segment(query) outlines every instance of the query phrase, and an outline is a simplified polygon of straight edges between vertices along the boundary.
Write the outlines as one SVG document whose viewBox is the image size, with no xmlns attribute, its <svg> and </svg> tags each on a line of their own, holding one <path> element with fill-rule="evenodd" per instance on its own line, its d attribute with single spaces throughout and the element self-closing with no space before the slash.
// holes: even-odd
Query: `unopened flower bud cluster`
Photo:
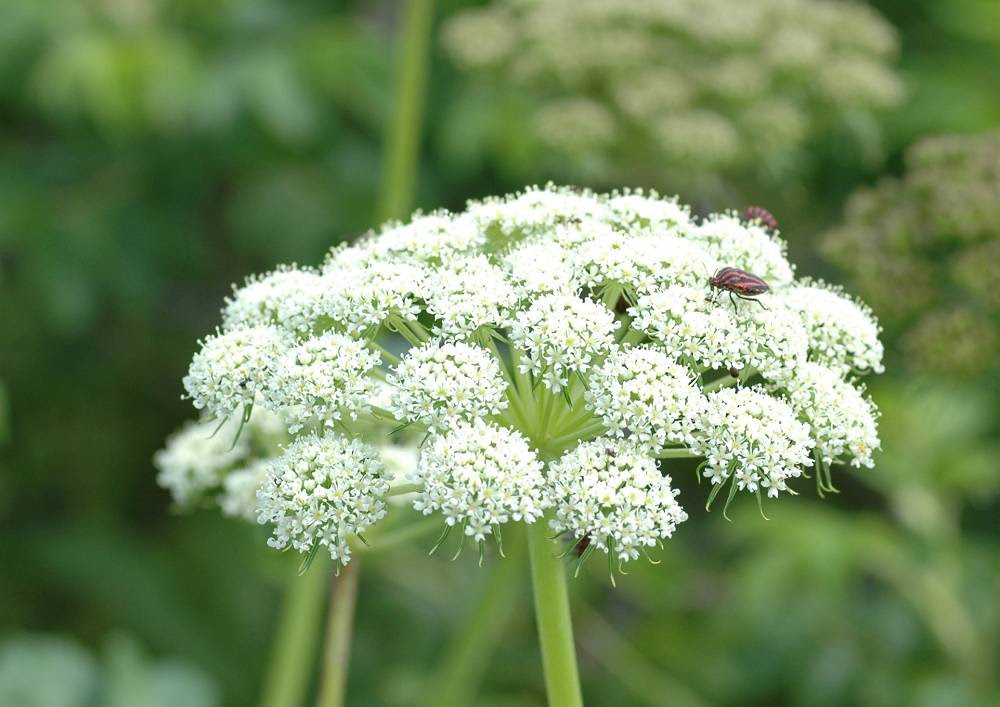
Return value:
<svg viewBox="0 0 1000 707">
<path fill-rule="evenodd" d="M 903 99 L 902 83 L 891 65 L 899 47 L 896 31 L 865 3 L 809 0 L 495 0 L 482 7 L 463 10 L 446 21 L 442 31 L 444 49 L 459 67 L 478 79 L 479 91 L 491 76 L 496 78 L 497 103 L 516 90 L 508 116 L 529 112 L 525 128 L 536 137 L 553 166 L 579 174 L 606 176 L 611 167 L 626 171 L 653 162 L 661 170 L 664 162 L 681 168 L 670 176 L 689 178 L 743 169 L 766 175 L 791 159 L 807 140 L 838 125 L 845 134 L 860 115 L 869 118 Z"/>
<path fill-rule="evenodd" d="M 885 315 L 890 336 L 899 340 L 905 363 L 912 370 L 942 375 L 972 377 L 997 369 L 997 348 L 1000 343 L 1000 168 L 1000 130 L 979 135 L 930 137 L 916 144 L 906 154 L 904 174 L 898 178 L 884 178 L 876 186 L 859 190 L 849 200 L 842 223 L 827 234 L 823 247 L 831 260 L 849 271 L 859 292 Z"/>
</svg>

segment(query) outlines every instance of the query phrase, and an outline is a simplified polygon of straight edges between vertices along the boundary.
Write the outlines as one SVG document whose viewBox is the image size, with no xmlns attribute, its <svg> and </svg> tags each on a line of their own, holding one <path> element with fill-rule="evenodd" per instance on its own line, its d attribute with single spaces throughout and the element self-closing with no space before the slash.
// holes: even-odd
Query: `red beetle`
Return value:
<svg viewBox="0 0 1000 707">
<path fill-rule="evenodd" d="M 778 220 L 767 210 L 758 206 L 750 206 L 745 209 L 743 216 L 745 221 L 752 223 L 756 222 L 760 224 L 770 231 L 778 231 Z"/>
<path fill-rule="evenodd" d="M 762 308 L 766 309 L 763 303 L 754 298 L 769 291 L 769 285 L 759 277 L 743 270 L 732 267 L 724 267 L 719 270 L 709 280 L 709 285 L 714 288 L 727 291 L 735 308 L 734 297 L 758 303 Z"/>
</svg>

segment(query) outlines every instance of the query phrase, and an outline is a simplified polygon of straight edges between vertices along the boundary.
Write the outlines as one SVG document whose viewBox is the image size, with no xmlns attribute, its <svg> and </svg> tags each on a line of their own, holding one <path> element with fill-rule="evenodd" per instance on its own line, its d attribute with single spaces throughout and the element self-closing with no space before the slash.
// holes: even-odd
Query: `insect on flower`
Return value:
<svg viewBox="0 0 1000 707">
<path fill-rule="evenodd" d="M 744 210 L 743 219 L 748 223 L 758 222 L 770 231 L 778 231 L 778 220 L 767 210 L 758 206 L 749 206 Z"/>
<path fill-rule="evenodd" d="M 719 270 L 709 280 L 709 285 L 714 288 L 727 291 L 734 306 L 736 306 L 734 297 L 758 303 L 762 308 L 766 309 L 763 303 L 754 298 L 769 291 L 769 285 L 759 277 L 743 270 L 731 267 L 724 267 Z"/>
</svg>

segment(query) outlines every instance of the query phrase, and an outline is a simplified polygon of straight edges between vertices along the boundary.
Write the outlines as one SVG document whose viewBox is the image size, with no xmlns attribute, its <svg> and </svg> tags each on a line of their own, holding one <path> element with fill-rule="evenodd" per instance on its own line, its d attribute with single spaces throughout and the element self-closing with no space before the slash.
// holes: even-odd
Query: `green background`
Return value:
<svg viewBox="0 0 1000 707">
<path fill-rule="evenodd" d="M 154 479 L 151 457 L 168 433 L 193 414 L 179 386 L 197 339 L 212 330 L 231 283 L 281 262 L 316 263 L 332 244 L 373 227 L 385 130 L 392 113 L 399 12 L 397 3 L 254 0 L 0 1 L 0 662 L 0 703 L 81 706 L 97 693 L 109 704 L 253 704 L 258 694 L 282 592 L 295 563 L 264 548 L 265 530 L 222 519 L 213 509 L 178 516 Z M 887 373 L 870 386 L 880 408 L 884 450 L 874 471 L 839 473 L 842 494 L 820 502 L 810 490 L 771 507 L 765 522 L 752 503 L 736 503 L 731 524 L 694 506 L 658 565 L 637 567 L 612 590 L 596 565 L 571 584 L 587 704 L 971 705 L 997 703 L 1000 568 L 996 492 L 1000 478 L 1000 426 L 995 382 L 909 375 L 895 341 L 888 340 Z M 819 257 L 818 236 L 838 219 L 848 193 L 900 168 L 904 148 L 926 134 L 983 131 L 1000 125 L 1000 7 L 989 0 L 880 0 L 874 4 L 900 31 L 907 100 L 884 118 L 882 159 L 847 161 L 834 141 L 810 145 L 815 167 L 793 185 L 739 184 L 740 204 L 679 195 L 702 210 L 763 204 L 777 215 L 800 273 L 846 280 Z M 365 560 L 349 686 L 350 705 L 411 705 L 485 578 L 470 553 L 453 563 L 418 544 Z M 414 205 L 461 208 L 467 198 L 507 192 L 553 177 L 535 163 L 513 124 L 500 152 L 481 136 L 490 105 L 465 113 L 478 86 L 453 66 L 434 41 Z M 486 669 L 477 705 L 541 705 L 544 694 L 526 580 Z M 683 497 L 694 493 L 694 475 L 675 472 Z M 434 26 L 464 3 L 438 2 Z"/>
</svg>

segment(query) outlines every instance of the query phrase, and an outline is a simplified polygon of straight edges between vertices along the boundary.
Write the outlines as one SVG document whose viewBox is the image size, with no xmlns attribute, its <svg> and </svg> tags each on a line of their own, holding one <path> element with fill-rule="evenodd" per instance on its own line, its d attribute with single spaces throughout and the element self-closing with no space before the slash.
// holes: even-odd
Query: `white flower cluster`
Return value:
<svg viewBox="0 0 1000 707">
<path fill-rule="evenodd" d="M 222 491 L 218 499 L 219 507 L 224 516 L 241 519 L 250 522 L 255 522 L 258 516 L 257 497 L 257 492 L 264 482 L 273 463 L 273 459 L 255 459 L 248 466 L 231 471 L 225 476 L 222 482 Z"/>
<path fill-rule="evenodd" d="M 318 544 L 327 547 L 332 558 L 343 564 L 350 560 L 349 536 L 360 534 L 385 515 L 384 497 L 390 484 L 382 477 L 382 469 L 376 450 L 356 440 L 349 440 L 331 433 L 324 436 L 307 435 L 296 439 L 272 465 L 263 483 L 257 491 L 258 507 L 258 522 L 274 524 L 274 531 L 267 544 L 278 549 L 291 547 L 301 552 L 310 552 Z"/>
<path fill-rule="evenodd" d="M 489 263 L 485 255 L 454 262 L 450 268 L 437 273 L 428 286 L 427 309 L 439 322 L 437 329 L 443 336 L 456 337 L 468 336 L 482 327 L 502 327 L 507 323 L 518 299 L 515 289 L 500 268 Z"/>
<path fill-rule="evenodd" d="M 169 491 L 175 504 L 182 508 L 189 508 L 221 491 L 217 499 L 224 512 L 226 503 L 223 499 L 227 496 L 231 477 L 239 473 L 239 467 L 256 463 L 260 458 L 269 455 L 284 438 L 284 427 L 277 416 L 261 408 L 256 408 L 248 421 L 244 424 L 241 418 L 231 417 L 222 421 L 188 422 L 168 438 L 164 448 L 156 452 L 153 461 L 158 471 L 157 483 Z"/>
<path fill-rule="evenodd" d="M 642 297 L 630 312 L 634 319 L 632 327 L 644 332 L 673 355 L 697 365 L 698 369 L 741 369 L 749 367 L 766 376 L 773 376 L 792 369 L 805 359 L 809 340 L 797 313 L 770 299 L 766 310 L 759 303 L 737 300 L 733 303 L 725 294 L 707 294 L 704 288 L 673 286 Z"/>
<path fill-rule="evenodd" d="M 677 524 L 687 519 L 687 515 L 676 500 L 677 491 L 672 489 L 669 477 L 661 474 L 654 459 L 627 440 L 597 439 L 581 444 L 549 466 L 549 481 L 555 506 L 555 516 L 550 524 L 557 533 L 570 532 L 576 538 L 588 538 L 593 545 L 610 554 L 615 553 L 621 562 L 637 558 L 643 549 L 656 546 L 661 540 L 671 536 Z"/>
<path fill-rule="evenodd" d="M 281 409 L 289 423 L 289 431 L 295 433 L 308 421 L 317 419 L 328 426 L 341 419 L 344 411 L 353 418 L 363 411 L 376 386 L 375 381 L 367 374 L 380 363 L 380 356 L 366 347 L 364 343 L 339 333 L 328 332 L 306 340 L 288 349 L 283 356 L 265 394 L 267 403 L 276 409 Z"/>
<path fill-rule="evenodd" d="M 417 214 L 407 224 L 395 222 L 386 225 L 380 232 L 367 234 L 355 247 L 336 251 L 329 264 L 342 263 L 356 264 L 361 261 L 374 263 L 388 261 L 435 265 L 450 262 L 456 258 L 474 254 L 483 244 L 485 239 L 474 220 L 462 215 L 456 216 L 443 211 L 430 214 Z"/>
<path fill-rule="evenodd" d="M 391 389 L 390 409 L 401 421 L 424 423 L 432 431 L 447 429 L 463 421 L 500 413 L 508 405 L 505 397 L 506 385 L 497 360 L 485 349 L 460 342 L 433 342 L 410 350 L 388 379 Z"/>
<path fill-rule="evenodd" d="M 823 463 L 829 465 L 836 462 L 849 463 L 856 467 L 870 467 L 874 466 L 873 453 L 880 445 L 876 427 L 877 413 L 872 402 L 854 386 L 843 380 L 839 372 L 816 363 L 809 362 L 802 365 L 778 387 L 783 389 L 791 406 L 811 429 L 816 451 Z"/>
<path fill-rule="evenodd" d="M 209 492 L 217 489 L 226 472 L 245 458 L 249 451 L 249 439 L 245 437 L 233 440 L 240 420 L 230 419 L 220 428 L 218 423 L 208 422 L 189 422 L 168 438 L 165 447 L 154 454 L 154 465 L 158 470 L 157 483 L 170 492 L 174 502 L 181 507 L 188 506 Z"/>
<path fill-rule="evenodd" d="M 700 456 L 715 498 L 728 483 L 727 502 L 740 490 L 775 496 L 814 462 L 828 479 L 833 462 L 869 467 L 878 444 L 875 410 L 854 377 L 882 367 L 877 324 L 868 309 L 829 287 L 795 279 L 781 239 L 759 222 L 746 223 L 730 213 L 697 220 L 677 201 L 638 191 L 607 194 L 548 187 L 470 204 L 464 213 L 436 212 L 371 233 L 354 246 L 335 248 L 320 271 L 283 268 L 248 282 L 227 300 L 221 332 L 204 340 L 183 383 L 197 408 L 226 422 L 217 438 L 184 432 L 157 459 L 162 481 L 180 501 L 214 494 L 225 513 L 275 525 L 272 545 L 310 552 L 322 543 L 340 563 L 349 558 L 348 540 L 383 516 L 389 482 L 402 487 L 392 498 L 441 517 L 480 543 L 509 521 L 533 523 L 555 503 L 558 528 L 594 538 L 594 546 L 627 561 L 668 535 L 684 516 L 657 461 Z M 249 451 L 245 435 L 229 446 L 245 418 L 256 419 L 259 411 L 278 418 L 293 441 L 260 478 L 271 449 Z M 708 283 L 712 273 L 728 265 L 764 277 L 771 289 L 753 301 L 735 300 Z"/>
<path fill-rule="evenodd" d="M 511 520 L 533 523 L 550 504 L 542 465 L 524 436 L 514 431 L 478 421 L 456 425 L 448 433 L 436 437 L 421 454 L 417 469 L 417 478 L 425 485 L 413 506 L 427 515 L 440 510 L 449 526 L 462 526 L 466 535 L 481 543 L 487 535 L 498 531 L 499 526 Z"/>
<path fill-rule="evenodd" d="M 352 336 L 364 335 L 380 327 L 392 316 L 408 319 L 416 316 L 420 312 L 419 302 L 426 296 L 425 281 L 428 272 L 421 266 L 409 263 L 376 261 L 364 265 L 332 267 L 326 271 L 325 276 L 330 283 L 331 293 L 328 309 L 328 316 Z"/>
<path fill-rule="evenodd" d="M 869 308 L 839 291 L 826 285 L 808 282 L 788 288 L 781 297 L 789 307 L 799 312 L 806 326 L 809 338 L 810 358 L 825 365 L 847 371 L 882 373 L 883 344 L 879 339 L 880 328 Z"/>
<path fill-rule="evenodd" d="M 258 394 L 266 391 L 271 375 L 277 370 L 278 360 L 288 343 L 287 335 L 273 326 L 254 326 L 214 335 L 203 341 L 201 349 L 194 357 L 183 383 L 196 409 L 204 411 L 223 418 L 243 406 L 252 406 Z"/>
<path fill-rule="evenodd" d="M 608 351 L 614 339 L 613 335 L 617 325 L 613 313 L 601 304 L 566 295 L 547 295 L 539 298 L 527 308 L 516 315 L 510 329 L 510 338 L 513 344 L 526 354 L 520 365 L 521 373 L 529 373 L 541 379 L 547 387 L 558 393 L 569 384 L 569 375 L 585 373 L 595 357 Z"/>
<path fill-rule="evenodd" d="M 321 275 L 310 270 L 287 267 L 262 276 L 249 278 L 243 287 L 236 289 L 231 297 L 227 298 L 223 313 L 223 331 L 229 331 L 253 327 L 273 325 L 297 334 L 307 333 L 324 313 L 328 287 Z"/>
<path fill-rule="evenodd" d="M 670 444 L 692 446 L 696 444 L 696 425 L 705 403 L 704 395 L 693 382 L 690 370 L 679 364 L 665 352 L 646 347 L 635 347 L 613 351 L 601 366 L 595 369 L 589 379 L 588 402 L 610 432 L 621 437 L 629 433 L 631 441 L 645 448 L 660 449 Z"/>
<path fill-rule="evenodd" d="M 787 489 L 787 480 L 802 475 L 802 467 L 808 465 L 813 444 L 808 427 L 797 419 L 795 412 L 787 402 L 769 395 L 757 388 L 730 388 L 711 393 L 700 424 L 702 432 L 699 447 L 707 462 L 703 473 L 716 488 L 732 477 L 735 481 L 734 489 L 756 492 L 763 489 L 770 498 Z"/>
</svg>

